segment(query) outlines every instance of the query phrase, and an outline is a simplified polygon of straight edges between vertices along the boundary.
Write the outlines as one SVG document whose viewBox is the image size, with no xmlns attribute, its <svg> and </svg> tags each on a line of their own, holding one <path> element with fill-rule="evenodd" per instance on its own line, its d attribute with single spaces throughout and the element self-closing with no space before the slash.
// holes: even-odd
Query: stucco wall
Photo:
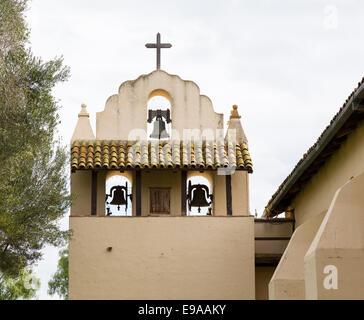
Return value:
<svg viewBox="0 0 364 320">
<path fill-rule="evenodd" d="M 363 195 L 364 185 L 364 173 L 349 181 L 337 191 L 328 211 L 321 224 L 304 259 L 305 269 L 306 299 L 364 299 L 364 214 L 364 199 Z M 328 266 L 331 271 L 334 267 L 334 272 L 324 271 Z M 330 279 L 325 285 L 325 278 Z"/>
<path fill-rule="evenodd" d="M 307 221 L 298 227 L 293 234 L 291 239 L 269 283 L 269 299 L 274 300 L 300 300 L 305 299 L 304 259 L 305 255 L 309 247 L 315 236 L 325 214 L 324 212 Z"/>
<path fill-rule="evenodd" d="M 214 173 L 213 177 L 214 185 L 214 201 L 213 205 L 214 209 L 214 215 L 217 216 L 225 216 L 227 215 L 226 194 L 226 176 L 220 175 Z"/>
<path fill-rule="evenodd" d="M 181 215 L 181 171 L 152 171 L 143 171 L 141 176 L 142 186 L 142 216 L 148 216 L 150 211 L 150 187 L 166 187 L 171 188 L 170 198 L 171 210 L 171 216 Z M 88 170 L 86 171 L 77 171 L 71 175 L 71 192 L 77 197 L 71 208 L 71 216 L 89 216 L 91 213 L 91 180 L 92 172 Z M 232 176 L 232 200 L 233 216 L 250 215 L 249 208 L 249 196 L 248 173 L 245 171 L 236 171 Z M 212 187 L 212 191 L 214 196 L 212 214 L 218 216 L 227 216 L 226 201 L 226 176 L 218 174 L 212 171 L 202 173 L 192 171 L 188 173 L 188 178 L 196 175 L 200 175 L 208 179 Z M 118 171 L 107 171 L 99 170 L 97 176 L 97 216 L 105 216 L 105 185 L 108 178 L 116 174 L 120 174 Z M 135 171 L 125 171 L 122 175 L 128 178 L 132 184 L 133 194 L 135 195 Z M 132 203 L 133 209 L 133 215 L 135 216 L 135 198 Z"/>
<path fill-rule="evenodd" d="M 231 179 L 232 199 L 232 209 L 233 215 L 250 215 L 249 200 L 249 177 L 247 171 L 235 171 L 232 175 Z"/>
<path fill-rule="evenodd" d="M 273 276 L 269 286 L 270 298 L 275 299 L 287 298 L 300 299 L 362 299 L 364 278 L 362 276 L 364 254 L 363 243 L 362 199 L 364 163 L 364 122 L 361 122 L 342 145 L 307 183 L 291 203 L 295 213 L 297 229 L 288 246 Z M 339 273 L 338 283 L 339 289 L 328 290 L 324 288 L 323 281 L 327 275 L 324 271 L 326 266 L 336 266 Z"/>
<path fill-rule="evenodd" d="M 71 207 L 71 215 L 85 216 L 89 216 L 91 213 L 91 183 L 92 171 L 77 171 L 71 174 L 71 192 L 75 197 L 75 198 Z"/>
<path fill-rule="evenodd" d="M 254 222 L 252 217 L 70 217 L 70 227 L 75 233 L 70 243 L 69 274 L 69 289 L 70 299 L 255 299 L 254 252 Z M 107 247 L 112 247 L 111 252 L 107 251 Z"/>
<path fill-rule="evenodd" d="M 364 122 L 361 122 L 357 128 L 325 164 L 320 169 L 304 187 L 292 202 L 295 211 L 296 225 L 298 226 L 315 215 L 319 214 L 324 211 L 327 211 L 337 189 L 347 182 L 351 177 L 359 175 L 364 169 Z"/>
<path fill-rule="evenodd" d="M 96 138 L 100 140 L 107 139 L 122 140 L 133 139 L 129 135 L 132 131 L 139 130 L 146 130 L 147 126 L 147 106 L 148 100 L 153 92 L 157 90 L 164 90 L 170 98 L 171 105 L 172 129 L 179 133 L 179 136 L 182 140 L 184 134 L 183 130 L 188 129 L 201 130 L 201 134 L 206 129 L 212 130 L 214 136 L 216 128 L 223 129 L 223 114 L 219 114 L 214 111 L 212 103 L 210 99 L 204 95 L 200 95 L 200 90 L 195 82 L 183 80 L 178 75 L 171 75 L 161 70 L 156 70 L 149 74 L 140 76 L 137 80 L 131 81 L 126 81 L 120 86 L 118 94 L 112 96 L 106 101 L 105 110 L 97 113 L 96 128 Z"/>
<path fill-rule="evenodd" d="M 268 300 L 269 296 L 268 291 L 268 285 L 271 278 L 274 272 L 276 267 L 272 266 L 259 266 L 255 268 L 255 299 L 258 300 Z"/>
</svg>

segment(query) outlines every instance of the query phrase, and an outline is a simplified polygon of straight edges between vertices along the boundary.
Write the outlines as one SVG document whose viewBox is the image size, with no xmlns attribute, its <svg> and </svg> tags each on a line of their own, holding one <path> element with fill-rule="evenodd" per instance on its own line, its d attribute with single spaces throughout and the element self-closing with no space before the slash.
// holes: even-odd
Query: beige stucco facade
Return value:
<svg viewBox="0 0 364 320">
<path fill-rule="evenodd" d="M 170 188 L 171 192 L 171 215 L 176 216 L 181 216 L 181 171 L 172 172 L 174 171 L 161 172 L 151 171 L 142 173 L 141 178 L 143 182 L 142 189 L 142 216 L 149 216 L 150 202 L 150 188 L 155 187 Z M 91 208 L 91 171 L 77 171 L 71 175 L 71 191 L 76 197 L 71 208 L 71 216 L 89 216 Z M 249 182 L 247 173 L 236 171 L 232 176 L 232 205 L 233 215 L 241 216 L 242 215 L 249 216 Z M 213 216 L 226 216 L 226 177 L 213 172 L 200 173 L 197 171 L 196 175 L 208 178 L 211 185 L 214 198 L 212 209 Z M 105 216 L 105 187 L 107 178 L 113 175 L 122 175 L 128 178 L 132 185 L 134 191 L 135 172 L 129 171 L 122 173 L 115 171 L 105 171 L 98 171 L 97 186 L 97 216 Z M 132 212 L 135 217 L 135 200 L 132 204 Z M 195 174 L 191 173 L 188 178 Z"/>
<path fill-rule="evenodd" d="M 69 263 L 69 299 L 255 299 L 254 235 L 254 218 L 250 215 L 249 202 L 249 172 L 226 168 L 231 178 L 231 186 L 227 183 L 226 172 L 219 172 L 215 169 L 191 168 L 135 168 L 131 166 L 120 170 L 105 168 L 72 170 L 71 179 L 71 191 L 76 198 L 71 208 L 70 224 L 73 234 L 70 244 Z M 169 74 L 159 69 L 131 81 L 126 81 L 120 87 L 118 93 L 108 98 L 104 110 L 96 114 L 96 133 L 93 134 L 88 114 L 84 105 L 79 115 L 79 120 L 71 141 L 86 140 L 99 141 L 146 140 L 148 100 L 156 96 L 162 96 L 169 99 L 172 122 L 171 140 L 190 139 L 192 134 L 194 138 L 212 141 L 219 139 L 224 144 L 223 115 L 215 112 L 211 100 L 200 93 L 200 89 L 194 82 L 183 80 L 178 76 Z M 181 185 L 194 176 L 205 178 L 209 183 L 209 191 L 213 197 L 211 215 L 202 217 L 184 216 L 182 200 L 185 195 Z M 122 175 L 130 181 L 132 193 L 132 216 L 105 216 L 106 181 L 116 175 Z M 151 188 L 169 189 L 170 213 L 151 214 Z M 232 145 L 247 141 L 237 110 L 234 105 L 235 118 L 231 119 Z M 89 148 L 76 146 L 77 152 L 86 159 L 89 151 L 93 158 L 96 146 L 92 144 Z M 230 208 L 233 214 L 228 216 Z"/>
<path fill-rule="evenodd" d="M 275 266 L 256 266 L 255 269 L 255 300 L 268 300 L 269 298 L 268 285 L 273 275 L 276 268 Z"/>
<path fill-rule="evenodd" d="M 249 205 L 249 170 L 236 171 L 230 167 L 221 171 L 211 168 L 184 167 L 158 168 L 129 167 L 116 170 L 108 167 L 89 170 L 73 170 L 71 177 L 71 191 L 76 197 L 71 209 L 70 227 L 74 233 L 70 243 L 69 294 L 71 299 L 304 299 L 364 299 L 364 238 L 363 191 L 364 185 L 364 122 L 358 121 L 356 130 L 343 133 L 347 138 L 333 154 L 326 155 L 324 164 L 302 184 L 287 205 L 287 216 L 295 219 L 260 221 L 251 216 Z M 230 145 L 248 144 L 237 106 L 233 106 L 227 130 L 223 132 L 223 115 L 215 112 L 211 100 L 200 93 L 198 85 L 161 70 L 156 70 L 135 80 L 123 82 L 117 93 L 106 101 L 105 109 L 96 115 L 96 134 L 92 131 L 88 113 L 84 104 L 71 140 L 107 141 L 106 146 L 111 140 L 146 141 L 148 101 L 155 96 L 166 97 L 170 103 L 171 119 L 171 140 L 200 139 L 217 142 L 225 139 L 228 147 L 223 152 L 229 151 Z M 108 178 L 120 174 L 130 180 L 133 197 L 131 217 L 105 217 L 105 186 Z M 186 216 L 184 184 L 194 175 L 207 179 L 212 196 L 211 216 L 199 217 Z M 153 188 L 168 189 L 169 213 L 151 214 L 151 192 Z M 93 152 L 94 144 L 86 151 L 85 147 L 77 145 L 81 157 L 87 158 L 87 152 Z M 106 153 L 109 158 L 119 156 Z M 236 157 L 230 154 L 229 159 Z"/>
<path fill-rule="evenodd" d="M 364 136 L 364 124 L 362 121 L 354 131 L 341 146 L 308 182 L 293 201 L 291 205 L 294 209 L 297 226 L 314 216 L 328 210 L 329 207 L 337 190 L 347 182 L 351 177 L 355 177 L 364 172 L 364 146 L 363 142 Z"/>
<path fill-rule="evenodd" d="M 206 96 L 200 94 L 200 90 L 196 83 L 182 79 L 176 75 L 171 75 L 162 70 L 156 70 L 147 75 L 143 75 L 132 81 L 126 81 L 120 86 L 118 94 L 111 96 L 106 102 L 105 109 L 96 115 L 96 135 L 92 130 L 85 104 L 78 116 L 78 121 L 71 142 L 82 139 L 89 140 L 111 140 L 148 139 L 145 135 L 147 124 L 147 105 L 150 98 L 158 95 L 166 97 L 171 103 L 172 125 L 172 139 L 182 139 L 191 133 L 197 139 L 224 139 L 223 128 L 223 114 L 215 113 L 211 100 Z M 148 170 L 142 173 L 141 178 L 143 182 L 142 191 L 143 198 L 142 207 L 142 216 L 149 216 L 149 191 L 151 187 L 162 187 L 171 188 L 171 215 L 180 215 L 181 207 L 181 171 L 160 172 Z M 91 184 L 91 172 L 87 171 L 73 173 L 71 177 L 71 192 L 77 197 L 71 209 L 71 215 L 87 215 L 91 204 L 90 192 Z M 247 171 L 236 171 L 231 175 L 232 205 L 233 215 L 250 215 L 249 200 L 249 177 Z M 196 174 L 207 178 L 210 184 L 214 198 L 212 211 L 214 215 L 221 216 L 227 215 L 225 175 L 217 171 L 210 171 L 200 172 L 196 170 L 188 173 L 188 177 Z M 115 174 L 125 175 L 130 181 L 135 193 L 135 171 L 131 170 L 122 173 L 110 170 L 105 171 L 99 170 L 97 180 L 97 216 L 103 216 L 105 212 L 104 202 L 105 196 L 105 184 L 108 177 Z M 237 112 L 238 107 L 234 106 L 234 114 L 229 121 L 227 135 L 231 134 L 232 139 L 243 139 L 247 144 L 247 139 Z M 133 203 L 133 213 L 135 216 L 135 203 Z"/>
<path fill-rule="evenodd" d="M 96 116 L 96 139 L 101 140 L 132 140 L 137 137 L 142 138 L 142 132 L 146 132 L 147 126 L 146 120 L 148 100 L 155 95 L 154 93 L 168 97 L 171 103 L 171 108 L 172 128 L 174 131 L 173 139 L 183 139 L 189 128 L 196 136 L 206 136 L 212 138 L 216 137 L 216 129 L 223 130 L 223 115 L 215 112 L 211 100 L 206 96 L 200 94 L 200 90 L 197 84 L 192 81 L 182 80 L 178 75 L 171 75 L 162 70 L 156 70 L 149 74 L 141 76 L 135 80 L 122 83 L 117 94 L 110 97 L 106 102 L 104 111 L 98 112 Z"/>
<path fill-rule="evenodd" d="M 290 204 L 290 208 L 294 209 L 297 228 L 269 284 L 269 299 L 364 299 L 364 278 L 361 273 L 364 268 L 363 216 L 364 164 L 364 123 L 360 121 L 357 127 L 311 179 L 307 182 Z M 337 289 L 335 286 L 337 280 Z"/>
<path fill-rule="evenodd" d="M 317 232 L 323 218 L 324 214 L 316 216 L 298 227 L 294 233 L 269 283 L 269 297 L 273 300 L 300 300 L 305 299 L 304 261 L 304 257 Z"/>
<path fill-rule="evenodd" d="M 70 245 L 69 284 L 69 299 L 254 299 L 255 294 L 254 271 L 254 221 L 253 217 L 100 217 L 70 217 L 70 227 L 75 233 Z M 111 251 L 106 250 L 111 247 Z"/>
<path fill-rule="evenodd" d="M 349 181 L 336 192 L 328 211 L 304 258 L 306 293 L 306 299 L 364 299 L 364 277 L 363 273 L 364 265 L 364 201 L 363 193 L 364 187 L 364 172 L 358 176 L 353 178 Z"/>
</svg>

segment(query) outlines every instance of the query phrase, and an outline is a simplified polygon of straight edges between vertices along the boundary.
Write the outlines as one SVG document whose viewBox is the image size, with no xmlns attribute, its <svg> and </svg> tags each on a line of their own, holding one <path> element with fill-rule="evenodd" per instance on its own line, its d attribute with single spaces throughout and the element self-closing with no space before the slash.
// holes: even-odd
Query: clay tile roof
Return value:
<svg viewBox="0 0 364 320">
<path fill-rule="evenodd" d="M 179 169 L 214 170 L 225 167 L 233 167 L 237 170 L 245 170 L 252 174 L 253 170 L 252 162 L 247 145 L 243 141 L 235 143 L 220 141 L 156 141 L 73 141 L 71 148 L 71 167 L 72 171 L 78 170 L 111 169 L 117 170 L 134 169 Z"/>
<path fill-rule="evenodd" d="M 359 120 L 363 119 L 363 114 L 361 110 L 356 110 L 352 105 L 355 98 L 360 94 L 362 94 L 364 83 L 364 76 L 333 118 L 314 144 L 308 150 L 298 162 L 292 171 L 280 185 L 269 201 L 265 209 L 263 216 L 270 217 L 277 215 L 284 211 L 284 207 L 288 204 L 289 200 L 300 190 L 297 187 L 297 181 L 301 178 L 307 181 L 317 171 L 311 169 L 315 164 L 317 168 L 324 163 L 324 160 L 327 159 L 327 154 L 331 154 L 334 152 L 327 152 L 330 150 L 330 144 L 336 142 L 336 147 L 331 149 L 336 150 L 345 137 L 335 134 L 330 135 L 330 130 L 335 129 L 336 134 L 341 129 L 345 129 L 347 134 L 348 133 L 352 132 Z M 356 117 L 349 117 L 357 111 L 361 113 L 361 115 Z M 326 158 L 322 160 L 322 153 L 326 153 Z M 345 128 L 345 124 L 349 122 L 349 118 L 351 122 Z M 349 114 L 344 117 L 345 111 Z M 293 192 L 292 188 L 296 188 L 295 192 Z M 363 97 L 359 100 L 363 101 Z M 308 162 L 312 157 L 312 161 Z M 310 166 L 311 170 L 308 170 Z M 296 182 L 291 182 L 295 180 Z"/>
</svg>

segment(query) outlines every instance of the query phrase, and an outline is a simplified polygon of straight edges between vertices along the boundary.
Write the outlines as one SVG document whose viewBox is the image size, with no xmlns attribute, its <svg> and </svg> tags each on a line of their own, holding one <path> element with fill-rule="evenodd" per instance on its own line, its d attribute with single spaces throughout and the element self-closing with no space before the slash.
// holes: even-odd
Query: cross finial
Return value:
<svg viewBox="0 0 364 320">
<path fill-rule="evenodd" d="M 157 33 L 157 38 L 156 43 L 147 43 L 145 46 L 148 48 L 156 48 L 157 50 L 157 68 L 159 71 L 160 67 L 160 57 L 161 53 L 160 49 L 163 48 L 171 48 L 172 46 L 172 44 L 168 43 L 161 43 L 161 38 L 160 33 Z"/>
</svg>

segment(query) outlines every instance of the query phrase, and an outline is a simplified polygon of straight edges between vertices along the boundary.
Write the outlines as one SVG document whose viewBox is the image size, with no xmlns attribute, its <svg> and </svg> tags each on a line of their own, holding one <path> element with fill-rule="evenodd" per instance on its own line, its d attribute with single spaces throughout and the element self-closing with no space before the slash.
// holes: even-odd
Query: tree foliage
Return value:
<svg viewBox="0 0 364 320">
<path fill-rule="evenodd" d="M 24 269 L 19 276 L 14 278 L 10 278 L 4 275 L 0 275 L 0 300 L 14 300 L 21 299 L 30 299 L 35 297 L 36 293 L 40 286 L 40 280 L 33 275 L 28 269 Z"/>
<path fill-rule="evenodd" d="M 57 293 L 59 296 L 65 298 L 63 299 L 68 299 L 68 278 L 69 280 L 68 271 L 68 249 L 67 249 L 60 251 L 60 258 L 58 262 L 58 265 L 56 273 L 52 276 L 52 278 L 48 283 L 48 294 L 53 295 Z"/>
<path fill-rule="evenodd" d="M 65 165 L 68 161 L 67 153 L 56 138 L 56 127 L 59 122 L 58 110 L 59 106 L 52 94 L 52 90 L 56 84 L 66 80 L 70 74 L 68 68 L 63 66 L 62 58 L 56 58 L 50 61 L 44 62 L 39 57 L 34 57 L 29 46 L 29 32 L 23 15 L 27 7 L 27 0 L 0 0 L 0 194 L 0 272 L 7 277 L 19 277 L 23 269 L 41 259 L 41 250 L 46 244 L 63 245 L 68 237 L 68 232 L 61 231 L 57 222 L 66 213 L 71 201 L 68 191 L 68 179 L 65 173 Z"/>
</svg>

